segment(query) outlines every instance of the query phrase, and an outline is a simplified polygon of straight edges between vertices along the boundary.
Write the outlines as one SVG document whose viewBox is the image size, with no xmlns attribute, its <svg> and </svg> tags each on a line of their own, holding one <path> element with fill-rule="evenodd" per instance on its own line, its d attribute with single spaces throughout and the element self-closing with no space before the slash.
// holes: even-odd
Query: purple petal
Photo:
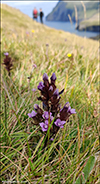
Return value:
<svg viewBox="0 0 100 184">
<path fill-rule="evenodd" d="M 43 81 L 48 80 L 48 76 L 45 72 L 43 75 L 43 80 L 45 80 Z"/>
<path fill-rule="evenodd" d="M 52 113 L 51 112 L 49 113 L 48 111 L 44 111 L 44 115 L 43 113 L 42 117 L 47 120 L 49 119 L 49 115 L 51 118 Z"/>
<path fill-rule="evenodd" d="M 53 87 L 51 85 L 49 88 L 49 91 L 53 91 Z"/>
<path fill-rule="evenodd" d="M 75 112 L 76 114 L 75 109 L 71 109 L 71 114 L 75 114 Z"/>
<path fill-rule="evenodd" d="M 65 107 L 69 107 L 70 106 L 69 102 L 65 102 L 67 103 L 63 106 Z"/>
<path fill-rule="evenodd" d="M 67 112 L 71 113 L 71 107 L 69 105 L 68 110 Z"/>
<path fill-rule="evenodd" d="M 65 126 L 61 125 L 60 128 L 63 128 Z"/>
<path fill-rule="evenodd" d="M 34 110 L 30 113 L 28 113 L 28 116 L 31 118 L 35 117 L 37 114 Z"/>
<path fill-rule="evenodd" d="M 38 86 L 37 88 L 40 90 L 43 90 L 44 85 L 42 81 L 41 81 Z"/>
<path fill-rule="evenodd" d="M 42 122 L 40 123 L 39 123 L 42 129 L 42 131 L 47 131 L 48 129 L 48 125 Z"/>
<path fill-rule="evenodd" d="M 54 123 L 55 125 L 61 128 L 63 128 L 63 126 L 66 122 L 67 121 L 62 121 L 59 119 L 57 119 Z"/>
<path fill-rule="evenodd" d="M 37 68 L 37 65 L 35 64 L 32 65 L 34 66 L 32 67 Z"/>
<path fill-rule="evenodd" d="M 53 121 L 54 117 L 52 116 L 50 116 L 51 123 Z"/>
<path fill-rule="evenodd" d="M 45 120 L 45 124 L 48 125 L 48 120 Z"/>
<path fill-rule="evenodd" d="M 6 56 L 8 56 L 10 54 L 7 52 L 3 54 Z"/>
<path fill-rule="evenodd" d="M 36 111 L 39 107 L 38 104 L 34 104 L 34 108 Z"/>
<path fill-rule="evenodd" d="M 69 115 L 77 113 L 75 111 L 75 109 L 71 109 L 70 105 L 68 108 L 68 111 L 67 112 L 71 114 Z"/>
<path fill-rule="evenodd" d="M 48 120 L 49 119 L 49 115 L 48 111 L 45 111 L 43 115 L 42 116 L 43 118 Z"/>
<path fill-rule="evenodd" d="M 53 95 L 57 95 L 58 97 L 59 93 L 58 89 L 56 89 L 53 94 Z"/>
<path fill-rule="evenodd" d="M 51 77 L 51 80 L 55 81 L 56 80 L 56 76 L 54 72 Z"/>
<path fill-rule="evenodd" d="M 66 122 L 67 121 L 61 121 L 61 122 L 63 126 Z"/>
<path fill-rule="evenodd" d="M 61 121 L 62 120 L 58 119 L 54 122 L 57 127 L 61 122 Z"/>
</svg>

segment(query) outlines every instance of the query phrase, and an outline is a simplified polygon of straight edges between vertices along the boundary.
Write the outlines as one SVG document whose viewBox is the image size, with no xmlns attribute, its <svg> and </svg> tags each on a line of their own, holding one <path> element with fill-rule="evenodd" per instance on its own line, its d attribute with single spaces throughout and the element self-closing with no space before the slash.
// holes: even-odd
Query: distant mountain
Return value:
<svg viewBox="0 0 100 184">
<path fill-rule="evenodd" d="M 73 22 L 77 21 L 76 20 L 75 15 L 75 9 L 77 10 L 78 20 L 78 22 L 82 21 L 84 18 L 84 11 L 85 9 L 83 8 L 86 8 L 86 17 L 87 19 L 90 18 L 97 13 L 97 12 L 100 8 L 100 2 L 94 1 L 84 2 L 83 0 L 83 3 L 79 1 L 80 2 L 67 2 L 63 0 L 60 0 L 52 11 L 52 12 L 47 15 L 46 18 L 47 21 L 70 21 L 69 18 L 70 16 Z"/>
</svg>

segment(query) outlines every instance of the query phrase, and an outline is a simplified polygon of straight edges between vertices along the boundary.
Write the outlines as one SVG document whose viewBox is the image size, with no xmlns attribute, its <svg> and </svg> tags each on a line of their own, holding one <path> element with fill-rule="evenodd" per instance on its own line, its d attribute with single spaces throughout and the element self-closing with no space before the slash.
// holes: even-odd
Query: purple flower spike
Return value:
<svg viewBox="0 0 100 184">
<path fill-rule="evenodd" d="M 56 79 L 56 77 L 55 73 L 53 73 L 50 79 L 53 81 L 57 80 Z"/>
<path fill-rule="evenodd" d="M 45 72 L 43 75 L 43 79 L 44 81 L 48 80 L 48 76 Z"/>
<path fill-rule="evenodd" d="M 10 54 L 7 52 L 3 54 L 6 56 L 8 56 Z"/>
<path fill-rule="evenodd" d="M 55 125 L 61 128 L 63 128 L 63 126 L 66 122 L 67 121 L 62 121 L 59 119 L 57 119 L 54 123 Z"/>
<path fill-rule="evenodd" d="M 44 85 L 42 81 L 41 81 L 38 86 L 37 88 L 40 90 L 43 90 Z"/>
<path fill-rule="evenodd" d="M 31 118 L 35 117 L 37 114 L 34 110 L 30 113 L 28 113 L 28 116 Z"/>
<path fill-rule="evenodd" d="M 46 122 L 44 124 L 43 122 L 39 123 L 42 129 L 42 131 L 47 131 L 48 129 L 48 121 L 44 121 Z"/>
</svg>

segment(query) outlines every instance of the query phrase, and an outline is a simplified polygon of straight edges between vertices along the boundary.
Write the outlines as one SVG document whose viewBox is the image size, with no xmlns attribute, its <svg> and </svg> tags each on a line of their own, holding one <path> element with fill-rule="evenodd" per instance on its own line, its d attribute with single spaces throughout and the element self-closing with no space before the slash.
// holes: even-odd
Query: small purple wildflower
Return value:
<svg viewBox="0 0 100 184">
<path fill-rule="evenodd" d="M 65 102 L 67 103 L 63 106 L 66 108 L 68 108 L 70 106 L 69 102 Z"/>
<path fill-rule="evenodd" d="M 68 113 L 69 113 L 71 114 L 69 115 L 74 114 L 76 113 L 75 110 L 76 109 L 71 109 L 70 105 L 68 108 Z"/>
<path fill-rule="evenodd" d="M 46 119 L 45 123 L 41 122 L 42 123 L 39 123 L 42 129 L 42 131 L 47 131 L 48 129 L 48 121 Z"/>
<path fill-rule="evenodd" d="M 35 64 L 33 64 L 33 68 L 37 68 L 37 65 Z"/>
<path fill-rule="evenodd" d="M 37 90 L 34 88 L 31 90 L 34 92 Z"/>
<path fill-rule="evenodd" d="M 3 54 L 6 56 L 8 56 L 10 54 L 7 52 Z"/>
<path fill-rule="evenodd" d="M 42 81 L 41 81 L 38 86 L 37 88 L 40 90 L 43 90 L 44 85 Z"/>
<path fill-rule="evenodd" d="M 28 30 L 27 32 L 26 30 L 26 34 L 29 34 Z"/>
<path fill-rule="evenodd" d="M 31 118 L 35 117 L 37 114 L 34 110 L 30 113 L 28 113 L 28 116 Z"/>
<path fill-rule="evenodd" d="M 50 119 L 52 122 L 53 118 L 51 111 L 50 114 L 48 111 L 44 111 L 44 114 L 41 116 L 45 119 L 48 120 L 50 116 Z"/>
<path fill-rule="evenodd" d="M 61 128 L 63 128 L 63 126 L 66 122 L 67 121 L 62 121 L 59 119 L 57 119 L 54 123 L 55 125 Z"/>
</svg>

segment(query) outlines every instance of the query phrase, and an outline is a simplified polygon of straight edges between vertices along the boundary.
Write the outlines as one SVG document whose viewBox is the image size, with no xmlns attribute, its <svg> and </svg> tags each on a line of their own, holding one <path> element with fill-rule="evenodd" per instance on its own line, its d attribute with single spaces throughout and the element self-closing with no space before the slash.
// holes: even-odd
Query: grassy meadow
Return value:
<svg viewBox="0 0 100 184">
<path fill-rule="evenodd" d="M 99 89 L 100 82 L 99 81 L 99 55 L 100 53 L 99 42 L 89 39 L 80 37 L 61 30 L 52 29 L 46 26 L 34 21 L 29 17 L 18 10 L 10 7 L 2 3 L 1 8 L 1 108 L 0 112 L 1 116 L 1 160 L 0 158 L 1 166 L 0 179 L 2 183 L 10 182 L 8 183 L 50 184 L 100 184 L 100 171 L 99 173 L 100 160 L 99 153 L 100 155 L 99 113 L 100 108 Z M 29 118 L 27 114 L 33 110 L 34 104 L 38 104 L 42 109 L 42 103 L 36 99 L 40 94 L 39 90 L 37 90 L 37 86 L 42 79 L 44 73 L 47 73 L 49 79 L 54 71 L 57 78 L 56 85 L 59 90 L 65 89 L 60 101 L 62 107 L 67 102 L 69 102 L 72 108 L 76 109 L 76 114 L 73 114 L 63 128 L 59 129 L 58 133 L 53 142 L 51 142 L 44 150 L 43 147 L 45 135 L 40 130 L 40 126 L 34 125 L 31 118 Z M 3 63 L 6 51 L 13 60 L 13 66 L 10 77 Z M 69 57 L 69 52 L 73 56 Z M 57 146 L 57 145 L 59 145 L 59 150 Z"/>
</svg>

